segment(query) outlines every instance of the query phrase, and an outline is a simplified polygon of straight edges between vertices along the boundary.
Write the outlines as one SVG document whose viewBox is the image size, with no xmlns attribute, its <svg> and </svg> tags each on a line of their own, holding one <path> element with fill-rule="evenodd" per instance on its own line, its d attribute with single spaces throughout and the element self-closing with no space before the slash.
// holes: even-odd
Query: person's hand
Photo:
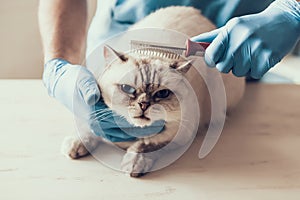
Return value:
<svg viewBox="0 0 300 200">
<path fill-rule="evenodd" d="M 261 78 L 267 71 L 281 60 L 293 47 L 299 39 L 300 33 L 300 3 L 295 0 L 277 0 L 270 5 L 267 9 L 260 13 L 234 18 L 229 21 L 225 26 L 210 32 L 201 34 L 190 39 L 193 41 L 202 42 L 211 42 L 210 46 L 206 49 L 205 56 L 205 62 L 210 67 L 216 67 L 219 71 L 227 73 L 232 70 L 233 74 L 239 77 L 249 75 L 253 78 Z"/>
<path fill-rule="evenodd" d="M 91 130 L 97 135 L 105 138 L 108 140 L 113 142 L 132 141 L 142 137 L 153 135 L 161 132 L 164 128 L 164 120 L 155 121 L 151 126 L 144 127 L 142 128 L 133 126 L 126 120 L 122 117 L 118 115 L 107 107 L 102 98 L 95 105 L 92 110 L 94 111 L 90 114 L 88 119 Z"/>
<path fill-rule="evenodd" d="M 156 122 L 151 126 L 143 128 L 134 127 L 121 117 L 117 115 L 110 110 L 108 108 L 102 100 L 99 100 L 101 95 L 96 80 L 90 71 L 84 67 L 79 65 L 73 65 L 62 59 L 54 59 L 46 62 L 43 77 L 43 81 L 45 86 L 48 90 L 49 95 L 55 98 L 73 112 L 75 116 L 81 119 L 80 121 L 87 123 L 92 132 L 97 135 L 107 139 L 113 142 L 130 141 L 134 140 L 138 137 L 147 136 L 161 131 L 164 126 L 164 122 Z"/>
<path fill-rule="evenodd" d="M 55 98 L 73 112 L 74 112 L 74 108 L 73 104 L 75 100 L 89 106 L 95 105 L 100 98 L 100 92 L 96 81 L 94 77 L 91 72 L 84 67 L 77 65 L 71 65 L 68 61 L 61 59 L 52 59 L 45 64 L 43 76 L 43 80 L 44 84 L 48 91 L 49 95 Z"/>
</svg>

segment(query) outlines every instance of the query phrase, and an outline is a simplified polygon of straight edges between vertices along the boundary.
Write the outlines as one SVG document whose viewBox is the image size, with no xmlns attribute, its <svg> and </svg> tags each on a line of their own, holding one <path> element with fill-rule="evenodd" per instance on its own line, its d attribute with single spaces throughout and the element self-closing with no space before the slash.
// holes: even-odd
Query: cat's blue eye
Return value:
<svg viewBox="0 0 300 200">
<path fill-rule="evenodd" d="M 129 85 L 125 84 L 121 84 L 120 87 L 122 91 L 128 94 L 134 94 L 136 91 L 137 90 L 133 87 Z"/>
<path fill-rule="evenodd" d="M 154 96 L 157 98 L 167 98 L 171 93 L 171 91 L 167 89 L 162 89 L 164 90 L 158 90 L 160 91 L 156 92 Z"/>
</svg>

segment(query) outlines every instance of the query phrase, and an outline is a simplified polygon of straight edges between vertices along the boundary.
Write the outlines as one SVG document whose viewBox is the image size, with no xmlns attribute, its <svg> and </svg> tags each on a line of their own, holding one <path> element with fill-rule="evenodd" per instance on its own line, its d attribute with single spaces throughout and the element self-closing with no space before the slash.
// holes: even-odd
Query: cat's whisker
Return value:
<svg viewBox="0 0 300 200">
<path fill-rule="evenodd" d="M 91 116 L 97 116 L 103 114 L 109 114 L 113 112 L 110 111 L 102 111 L 100 112 L 95 113 L 89 115 Z"/>
<path fill-rule="evenodd" d="M 90 115 L 90 118 L 95 118 L 103 116 L 109 114 L 107 113 L 98 113 L 100 114 Z"/>
<path fill-rule="evenodd" d="M 109 110 L 98 110 L 98 111 L 91 114 L 95 114 L 104 113 L 109 113 L 113 111 Z"/>
<path fill-rule="evenodd" d="M 106 116 L 100 119 L 97 120 L 103 121 L 111 117 L 110 115 L 108 116 Z"/>
<path fill-rule="evenodd" d="M 100 119 L 111 115 L 107 114 L 106 115 L 104 114 L 99 116 L 93 117 L 93 119 Z"/>
<path fill-rule="evenodd" d="M 93 120 L 100 120 L 105 119 L 111 116 L 110 114 L 102 114 L 104 115 L 94 117 Z"/>
<path fill-rule="evenodd" d="M 105 112 L 112 111 L 110 109 L 106 108 L 104 109 L 100 109 L 90 112 L 90 114 L 92 114 L 100 112 Z"/>
<path fill-rule="evenodd" d="M 106 115 L 96 116 L 91 118 L 91 119 L 96 120 L 100 120 L 109 116 L 111 115 L 107 114 Z"/>
<path fill-rule="evenodd" d="M 111 115 L 114 117 L 118 117 L 123 120 L 126 120 L 127 122 L 127 120 L 124 116 L 116 115 Z"/>
<path fill-rule="evenodd" d="M 96 113 L 90 116 L 93 117 L 99 117 L 107 115 L 112 115 L 112 112 L 103 112 L 99 113 Z"/>
</svg>

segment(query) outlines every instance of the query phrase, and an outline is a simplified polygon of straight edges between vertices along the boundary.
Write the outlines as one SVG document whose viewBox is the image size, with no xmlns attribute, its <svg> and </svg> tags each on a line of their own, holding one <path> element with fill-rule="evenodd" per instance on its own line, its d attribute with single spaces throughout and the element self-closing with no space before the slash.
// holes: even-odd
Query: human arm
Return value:
<svg viewBox="0 0 300 200">
<path fill-rule="evenodd" d="M 39 11 L 39 25 L 43 44 L 45 68 L 44 67 L 43 81 L 50 95 L 54 97 L 68 108 L 68 109 L 73 110 L 73 94 L 75 90 L 80 90 L 85 103 L 91 105 L 97 102 L 100 96 L 100 92 L 92 74 L 85 68 L 79 65 L 82 59 L 84 50 L 84 43 L 86 38 L 87 20 L 87 2 L 84 0 L 50 0 L 40 0 Z M 64 60 L 57 60 L 58 58 Z"/>
<path fill-rule="evenodd" d="M 299 39 L 300 35 L 300 5 L 299 1 L 293 0 L 275 0 L 267 9 L 260 13 L 239 17 L 232 19 L 224 26 L 216 30 L 193 37 L 192 40 L 195 41 L 211 42 L 211 45 L 207 49 L 205 55 L 205 60 L 208 66 L 212 67 L 216 67 L 219 71 L 227 73 L 231 70 L 237 76 L 244 76 L 249 75 L 254 78 L 261 78 L 267 71 L 281 60 L 293 47 Z"/>
<path fill-rule="evenodd" d="M 39 25 L 42 38 L 43 47 L 44 51 L 44 60 L 47 61 L 54 58 L 61 58 L 67 60 L 73 64 L 80 64 L 84 54 L 84 44 L 86 39 L 87 19 L 87 4 L 86 0 L 44 0 L 40 0 L 38 16 L 39 16 Z"/>
<path fill-rule="evenodd" d="M 87 21 L 87 2 L 84 0 L 40 0 L 39 11 L 39 23 L 45 57 L 44 55 L 45 64 L 43 76 L 43 81 L 48 91 L 49 95 L 55 98 L 64 105 L 78 117 L 88 124 L 91 129 L 95 134 L 103 137 L 111 141 L 123 141 L 136 139 L 135 137 L 127 134 L 136 131 L 142 134 L 152 134 L 154 129 L 150 128 L 141 130 L 133 127 L 121 118 L 110 113 L 101 118 L 95 113 L 100 113 L 108 109 L 103 101 L 99 101 L 100 97 L 100 92 L 96 81 L 93 75 L 87 68 L 80 65 L 85 50 L 84 46 L 86 38 Z M 123 124 L 122 131 L 118 125 Z M 129 129 L 129 133 L 124 131 Z"/>
</svg>

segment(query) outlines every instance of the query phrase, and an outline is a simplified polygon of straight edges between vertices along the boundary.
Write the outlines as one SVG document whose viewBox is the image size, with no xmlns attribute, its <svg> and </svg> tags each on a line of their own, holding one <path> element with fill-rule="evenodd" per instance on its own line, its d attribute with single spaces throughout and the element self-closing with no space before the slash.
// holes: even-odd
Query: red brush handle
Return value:
<svg viewBox="0 0 300 200">
<path fill-rule="evenodd" d="M 203 53 L 203 56 L 206 49 L 210 44 L 211 43 L 205 42 L 194 42 L 188 39 L 186 43 L 186 51 L 185 56 L 187 57 L 192 55 L 196 55 L 199 52 Z"/>
</svg>

